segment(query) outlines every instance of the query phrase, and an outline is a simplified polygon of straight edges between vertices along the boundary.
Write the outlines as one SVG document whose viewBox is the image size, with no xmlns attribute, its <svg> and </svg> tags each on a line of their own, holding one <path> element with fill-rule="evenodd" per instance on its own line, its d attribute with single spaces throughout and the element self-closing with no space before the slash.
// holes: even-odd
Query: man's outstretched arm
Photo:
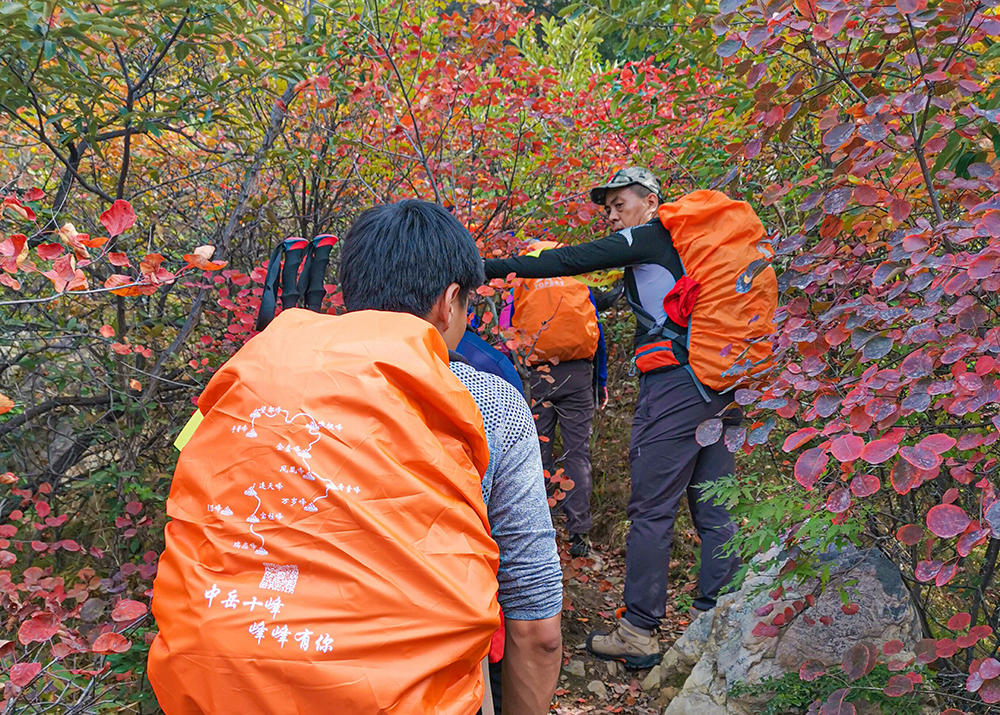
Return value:
<svg viewBox="0 0 1000 715">
<path fill-rule="evenodd" d="M 505 622 L 505 647 L 503 663 L 503 711 L 505 715 L 545 715 L 549 710 L 562 664 L 561 614 L 541 620 L 523 621 L 508 618 Z"/>
<path fill-rule="evenodd" d="M 522 256 L 503 259 L 491 259 L 485 261 L 486 278 L 504 278 L 511 272 L 522 278 L 540 278 L 577 275 L 612 268 L 619 268 L 644 263 L 654 259 L 658 252 L 663 250 L 658 244 L 661 240 L 669 240 L 669 234 L 658 224 L 646 224 L 587 243 L 542 251 L 538 256 Z"/>
</svg>

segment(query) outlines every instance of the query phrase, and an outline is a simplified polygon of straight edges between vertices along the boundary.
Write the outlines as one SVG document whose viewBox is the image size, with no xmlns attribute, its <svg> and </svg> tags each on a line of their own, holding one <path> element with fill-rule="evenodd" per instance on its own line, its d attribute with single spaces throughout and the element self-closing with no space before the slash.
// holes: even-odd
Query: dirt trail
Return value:
<svg viewBox="0 0 1000 715">
<path fill-rule="evenodd" d="M 593 548 L 591 557 L 572 559 L 562 544 L 565 601 L 563 615 L 563 666 L 552 712 L 561 715 L 576 715 L 584 713 L 623 713 L 641 715 L 662 713 L 668 699 L 677 692 L 649 682 L 643 687 L 650 670 L 626 670 L 619 664 L 600 661 L 588 655 L 584 646 L 587 635 L 594 629 L 608 630 L 613 623 L 615 610 L 623 604 L 624 568 L 624 551 Z M 694 583 L 687 580 L 693 566 L 693 558 L 683 556 L 681 561 L 671 561 L 671 583 L 668 589 L 667 609 L 660 633 L 661 653 L 676 640 L 689 624 L 687 610 Z"/>
</svg>

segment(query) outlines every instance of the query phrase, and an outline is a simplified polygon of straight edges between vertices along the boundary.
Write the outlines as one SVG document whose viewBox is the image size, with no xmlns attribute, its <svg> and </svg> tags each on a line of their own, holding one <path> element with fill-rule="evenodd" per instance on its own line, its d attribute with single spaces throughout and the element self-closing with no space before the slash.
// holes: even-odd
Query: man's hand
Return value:
<svg viewBox="0 0 1000 715">
<path fill-rule="evenodd" d="M 551 618 L 535 621 L 505 620 L 505 648 L 503 662 L 503 691 L 502 698 L 504 715 L 543 715 L 549 711 L 562 663 L 561 614 Z"/>
<path fill-rule="evenodd" d="M 609 394 L 606 385 L 602 385 L 600 388 L 600 392 L 601 396 L 599 404 L 598 409 L 602 411 L 606 408 L 609 400 Z"/>
</svg>

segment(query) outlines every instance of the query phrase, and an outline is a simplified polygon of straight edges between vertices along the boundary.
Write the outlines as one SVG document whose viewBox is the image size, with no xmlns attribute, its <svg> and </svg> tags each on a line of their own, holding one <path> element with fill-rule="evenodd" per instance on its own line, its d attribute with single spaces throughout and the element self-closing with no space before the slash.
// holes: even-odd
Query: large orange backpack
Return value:
<svg viewBox="0 0 1000 715">
<path fill-rule="evenodd" d="M 240 713 L 473 715 L 483 702 L 481 662 L 500 623 L 497 590 L 498 549 L 491 537 L 480 482 L 490 459 L 481 416 L 474 399 L 448 368 L 448 351 L 436 329 L 413 315 L 369 311 L 333 317 L 291 307 L 243 347 L 212 379 L 198 402 L 203 420 L 181 453 L 169 497 L 165 548 L 154 585 L 153 612 L 160 630 L 149 651 L 148 676 L 166 715 Z"/>
<path fill-rule="evenodd" d="M 661 223 L 669 230 L 686 276 L 701 285 L 687 326 L 686 341 L 687 363 L 699 383 L 717 390 L 724 390 L 733 386 L 741 376 L 758 372 L 766 367 L 772 355 L 772 344 L 767 338 L 775 331 L 774 316 L 777 305 L 777 278 L 769 262 L 772 254 L 763 252 L 764 227 L 748 202 L 734 201 L 718 191 L 700 190 L 689 194 L 672 203 L 661 205 L 658 212 Z"/>
<path fill-rule="evenodd" d="M 512 291 L 513 306 L 510 326 L 525 333 L 533 349 L 527 359 L 529 365 L 543 362 L 592 359 L 598 348 L 600 333 L 595 307 L 591 300 L 590 289 L 583 283 L 567 276 L 539 279 L 526 279 Z M 558 242 L 540 241 L 531 244 L 531 255 L 536 255 L 542 250 L 559 247 Z"/>
</svg>

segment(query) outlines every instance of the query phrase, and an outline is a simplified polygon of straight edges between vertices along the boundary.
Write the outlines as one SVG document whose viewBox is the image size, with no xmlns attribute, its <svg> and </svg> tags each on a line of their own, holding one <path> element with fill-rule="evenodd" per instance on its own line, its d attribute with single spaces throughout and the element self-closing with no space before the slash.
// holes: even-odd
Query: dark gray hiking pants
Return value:
<svg viewBox="0 0 1000 715">
<path fill-rule="evenodd" d="M 712 403 L 705 403 L 690 374 L 684 368 L 642 376 L 632 431 L 630 454 L 631 468 L 631 496 L 627 511 L 631 524 L 627 540 L 625 598 L 627 619 L 635 626 L 650 629 L 657 627 L 665 613 L 667 580 L 674 524 L 682 495 L 686 492 L 695 527 L 701 540 L 700 597 L 694 601 L 695 608 L 706 609 L 713 607 L 721 589 L 729 582 L 739 565 L 738 559 L 722 555 L 722 545 L 735 534 L 735 525 L 725 508 L 700 499 L 700 487 L 734 471 L 735 460 L 721 439 L 714 445 L 702 448 L 694 438 L 699 423 L 716 416 L 732 399 L 707 390 Z"/>
<path fill-rule="evenodd" d="M 587 534 L 591 527 L 590 499 L 592 490 L 591 475 L 591 458 L 589 444 L 595 401 L 593 382 L 593 363 L 588 360 L 574 360 L 548 366 L 548 371 L 532 370 L 530 378 L 532 410 L 536 420 L 537 433 L 544 438 L 540 443 L 543 467 L 552 474 L 557 466 L 553 458 L 553 444 L 557 422 L 561 431 L 562 455 L 559 461 L 567 477 L 573 480 L 575 486 L 560 503 L 566 517 L 567 529 L 570 535 Z"/>
</svg>

